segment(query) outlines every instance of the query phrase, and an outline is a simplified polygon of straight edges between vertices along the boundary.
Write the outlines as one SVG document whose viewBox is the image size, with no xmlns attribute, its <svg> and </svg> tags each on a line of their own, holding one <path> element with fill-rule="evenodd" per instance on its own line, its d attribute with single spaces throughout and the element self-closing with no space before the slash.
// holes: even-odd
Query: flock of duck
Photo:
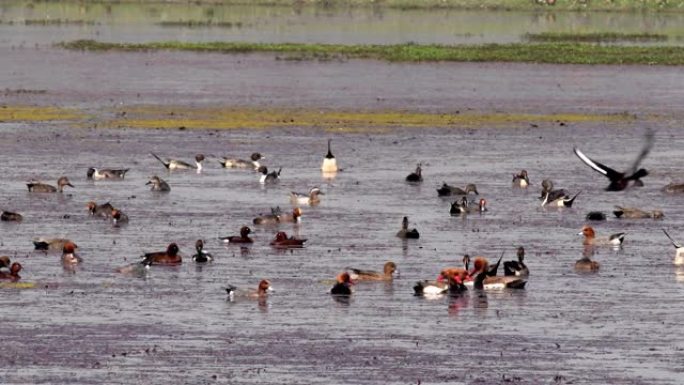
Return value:
<svg viewBox="0 0 684 385">
<path fill-rule="evenodd" d="M 530 272 L 524 261 L 525 249 L 521 245 L 517 250 L 517 260 L 503 261 L 503 275 L 498 274 L 504 254 L 493 265 L 485 257 L 464 255 L 462 266 L 444 268 L 435 279 L 417 281 L 413 288 L 416 295 L 433 296 L 462 293 L 470 288 L 488 290 L 525 288 Z M 616 171 L 590 158 L 575 147 L 574 152 L 580 160 L 609 179 L 608 191 L 620 191 L 632 186 L 643 186 L 642 179 L 648 175 L 648 171 L 638 166 L 650 151 L 654 140 L 653 131 L 647 130 L 645 145 L 631 168 L 623 172 Z M 291 193 L 290 198 L 294 208 L 286 212 L 277 207 L 253 219 L 254 226 L 276 226 L 281 223 L 299 223 L 302 215 L 301 205 L 317 205 L 324 194 L 318 187 L 312 187 L 308 193 Z M 391 281 L 399 271 L 395 263 L 390 261 L 383 266 L 382 272 L 348 267 L 338 274 L 330 293 L 337 296 L 348 296 L 353 294 L 352 286 L 359 281 Z M 468 184 L 463 188 L 444 184 L 436 191 L 439 197 L 456 197 L 450 208 L 450 215 L 458 216 L 487 211 L 485 198 L 471 202 L 470 195 L 480 195 L 475 184 Z M 584 226 L 579 234 L 583 235 L 585 251 L 582 258 L 575 263 L 575 269 L 580 272 L 595 272 L 599 270 L 599 263 L 591 259 L 595 247 L 606 246 L 621 247 L 626 233 L 597 236 L 592 226 Z M 115 269 L 121 274 L 142 274 L 154 265 L 180 265 L 183 261 L 178 245 L 172 242 L 165 250 L 143 254 L 140 261 Z M 36 238 L 32 241 L 37 250 L 62 253 L 61 262 L 67 268 L 80 264 L 83 260 L 76 252 L 78 246 L 72 240 L 60 238 Z M 260 184 L 272 184 L 279 181 L 281 170 L 271 172 L 259 162 L 265 158 L 259 153 L 254 153 L 248 160 L 224 158 L 219 161 L 222 167 L 256 171 Z M 540 196 L 541 206 L 570 207 L 581 192 L 570 194 L 565 189 L 556 189 L 552 181 L 544 179 Z M 88 202 L 86 206 L 90 215 L 108 220 L 114 227 L 125 226 L 129 220 L 127 215 L 109 203 Z M 272 289 L 270 281 L 262 279 L 256 289 L 239 289 L 231 285 L 225 289 L 230 299 L 240 296 L 264 299 Z M 164 159 L 151 153 L 168 171 L 187 170 L 202 171 L 205 158 L 202 154 L 196 155 L 194 164 L 175 159 Z M 26 183 L 29 193 L 62 193 L 66 187 L 73 187 L 68 178 L 62 175 L 54 186 L 33 180 Z M 0 280 L 19 281 L 22 265 L 6 256 L 0 256 Z M 663 218 L 662 211 L 646 211 L 636 208 L 617 206 L 614 215 L 619 218 Z M 129 169 L 107 169 L 89 168 L 86 177 L 95 180 L 109 180 L 124 179 Z M 288 235 L 283 231 L 277 231 L 270 245 L 276 248 L 302 248 L 307 240 Z M 225 243 L 243 245 L 253 243 L 251 227 L 243 226 L 238 234 L 219 238 Z M 321 164 L 323 176 L 332 177 L 338 170 L 337 162 L 331 150 L 331 141 L 328 139 L 328 151 Z M 420 237 L 419 230 L 409 227 L 408 217 L 403 217 L 401 227 L 396 236 L 403 239 L 416 239 Z M 206 263 L 213 260 L 212 255 L 204 251 L 204 241 L 200 239 L 195 242 L 196 253 L 191 258 L 196 263 Z M 156 174 L 147 183 L 156 193 L 167 193 L 171 191 L 170 185 Z M 513 174 L 512 185 L 518 188 L 528 188 L 530 181 L 526 170 Z M 676 249 L 674 264 L 684 265 L 684 247 L 678 243 L 663 229 L 664 233 Z M 422 165 L 418 164 L 415 170 L 404 179 L 411 184 L 423 183 Z M 23 217 L 17 212 L 1 211 L 1 221 L 20 222 Z M 605 220 L 607 214 L 600 212 L 589 212 L 586 220 Z M 684 192 L 684 185 L 670 184 L 663 189 L 667 192 Z"/>
</svg>

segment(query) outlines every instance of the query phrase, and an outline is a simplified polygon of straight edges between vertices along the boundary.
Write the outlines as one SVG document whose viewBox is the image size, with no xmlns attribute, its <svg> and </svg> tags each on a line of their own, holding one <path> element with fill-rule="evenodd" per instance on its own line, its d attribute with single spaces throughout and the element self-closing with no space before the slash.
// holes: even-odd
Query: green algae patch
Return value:
<svg viewBox="0 0 684 385">
<path fill-rule="evenodd" d="M 468 128 L 491 127 L 522 127 L 531 124 L 544 124 L 596 122 L 620 122 L 634 119 L 632 115 L 622 114 L 599 115 L 587 114 L 526 114 L 504 113 L 426 113 L 406 111 L 349 111 L 310 109 L 294 109 L 224 108 L 217 107 L 207 108 L 198 108 L 159 106 L 137 106 L 114 113 L 118 117 L 105 123 L 104 127 L 155 129 L 217 129 L 221 130 L 244 129 L 311 128 L 338 132 L 361 133 L 371 132 L 376 133 L 388 132 L 396 128 Z"/>
<path fill-rule="evenodd" d="M 268 53 L 287 55 L 286 59 L 311 59 L 326 60 L 343 58 L 352 59 L 370 59 L 394 62 L 433 62 L 442 61 L 465 62 L 517 62 L 559 64 L 624 65 L 684 65 L 684 47 L 672 46 L 662 47 L 658 46 L 604 45 L 573 42 L 554 42 L 468 45 L 428 45 L 414 44 L 382 45 L 359 45 L 280 43 L 206 42 L 183 42 L 113 43 L 90 40 L 78 40 L 56 44 L 60 47 L 72 50 L 95 51 L 126 51 L 130 52 L 163 50 L 219 53 L 227 54 Z"/>
<path fill-rule="evenodd" d="M 77 110 L 66 108 L 35 106 L 0 106 L 0 122 L 33 122 L 56 121 L 73 121 L 85 119 L 86 115 Z"/>
</svg>

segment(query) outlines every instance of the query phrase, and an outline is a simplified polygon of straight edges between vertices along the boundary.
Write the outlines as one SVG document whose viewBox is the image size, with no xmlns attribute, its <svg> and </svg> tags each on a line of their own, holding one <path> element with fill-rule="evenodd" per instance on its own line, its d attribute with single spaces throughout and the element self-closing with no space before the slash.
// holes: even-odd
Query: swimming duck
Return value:
<svg viewBox="0 0 684 385">
<path fill-rule="evenodd" d="M 475 264 L 476 272 L 473 284 L 474 288 L 488 290 L 499 290 L 508 288 L 513 289 L 524 289 L 527 282 L 526 278 L 513 276 L 488 276 L 490 269 L 487 260 L 483 258 L 480 260 L 476 259 Z"/>
<path fill-rule="evenodd" d="M 0 214 L 0 219 L 1 221 L 14 222 L 19 222 L 23 220 L 23 216 L 20 214 L 12 212 L 6 211 L 2 211 Z"/>
<path fill-rule="evenodd" d="M 323 160 L 321 168 L 322 173 L 334 173 L 338 171 L 336 160 L 334 156 L 331 151 L 331 139 L 328 139 L 328 151 L 326 155 Z"/>
<path fill-rule="evenodd" d="M 118 227 L 128 224 L 129 220 L 128 216 L 124 213 L 121 211 L 117 209 L 113 209 L 112 212 L 112 222 L 113 226 Z"/>
<path fill-rule="evenodd" d="M 580 235 L 584 235 L 584 245 L 608 245 L 616 247 L 621 246 L 624 240 L 625 234 L 624 232 L 610 235 L 611 236 L 596 238 L 594 229 L 590 226 L 585 226 L 581 229 L 583 230 L 577 234 Z"/>
<path fill-rule="evenodd" d="M 151 185 L 151 191 L 164 192 L 168 192 L 171 190 L 170 187 L 166 181 L 165 181 L 161 178 L 155 175 L 156 176 L 151 177 L 149 181 L 145 184 L 147 185 Z"/>
<path fill-rule="evenodd" d="M 553 202 L 564 197 L 569 197 L 569 194 L 563 189 L 554 189 L 554 184 L 550 179 L 546 179 L 541 182 L 542 188 L 541 194 L 539 199 L 543 200 L 547 199 L 549 202 Z"/>
<path fill-rule="evenodd" d="M 265 279 L 262 279 L 259 284 L 256 290 L 241 290 L 236 287 L 232 285 L 228 285 L 225 289 L 228 295 L 230 300 L 232 300 L 238 297 L 244 298 L 259 299 L 265 298 L 269 293 L 274 291 L 269 281 Z"/>
<path fill-rule="evenodd" d="M 422 177 L 422 172 L 421 163 L 419 163 L 416 168 L 414 172 L 410 174 L 405 178 L 407 182 L 415 183 L 422 182 L 423 178 Z"/>
<path fill-rule="evenodd" d="M 0 256 L 0 271 L 3 272 L 8 273 L 11 271 L 9 270 L 11 263 L 11 261 L 9 256 Z"/>
<path fill-rule="evenodd" d="M 263 184 L 270 184 L 278 182 L 281 172 L 282 168 L 279 168 L 278 172 L 274 171 L 270 173 L 269 174 L 267 167 L 263 166 L 260 166 L 257 171 L 261 174 L 260 177 L 260 183 Z"/>
<path fill-rule="evenodd" d="M 203 154 L 197 154 L 195 157 L 195 166 L 180 160 L 172 159 L 164 160 L 152 152 L 151 155 L 161 162 L 165 167 L 168 171 L 181 170 L 196 169 L 198 173 L 202 171 L 202 164 L 205 158 Z"/>
<path fill-rule="evenodd" d="M 288 237 L 286 233 L 282 231 L 276 233 L 275 239 L 270 242 L 270 245 L 277 248 L 302 248 L 307 239 L 300 239 L 293 237 Z"/>
<path fill-rule="evenodd" d="M 663 212 L 659 210 L 655 210 L 648 212 L 640 209 L 627 207 L 615 206 L 616 210 L 613 211 L 614 215 L 618 218 L 640 219 L 643 218 L 662 219 L 664 216 Z"/>
<path fill-rule="evenodd" d="M 200 239 L 196 241 L 195 247 L 197 252 L 196 254 L 192 256 L 193 261 L 197 262 L 198 263 L 204 263 L 212 261 L 213 259 L 212 255 L 208 253 L 203 250 L 204 244 L 203 240 Z"/>
<path fill-rule="evenodd" d="M 368 270 L 364 270 L 352 268 L 346 268 L 351 271 L 350 275 L 352 280 L 357 281 L 389 281 L 393 280 L 395 273 L 399 273 L 396 264 L 390 261 L 384 264 L 382 273 L 380 272 Z"/>
<path fill-rule="evenodd" d="M 684 193 L 684 183 L 671 183 L 663 187 L 662 191 L 668 193 L 673 194 Z"/>
<path fill-rule="evenodd" d="M 397 232 L 396 236 L 403 239 L 418 239 L 420 236 L 419 232 L 414 228 L 409 230 L 408 227 L 408 217 L 404 215 L 402 222 L 402 229 Z"/>
<path fill-rule="evenodd" d="M 229 236 L 221 238 L 220 238 L 223 242 L 232 243 L 253 243 L 253 240 L 248 236 L 251 232 L 250 228 L 246 226 L 242 226 L 240 230 L 240 235 L 238 236 Z"/>
<path fill-rule="evenodd" d="M 603 221 L 607 219 L 605 213 L 598 211 L 592 211 L 588 213 L 585 217 L 587 220 L 596 221 Z"/>
<path fill-rule="evenodd" d="M 147 253 L 143 255 L 143 259 L 148 259 L 152 265 L 177 265 L 182 263 L 182 257 L 178 255 L 179 249 L 176 243 L 172 243 L 167 247 L 166 251 Z"/>
<path fill-rule="evenodd" d="M 605 189 L 608 191 L 621 191 L 628 187 L 629 182 L 633 181 L 635 186 L 643 186 L 642 178 L 648 175 L 648 171 L 642 168 L 637 169 L 642 161 L 649 153 L 653 145 L 654 139 L 654 135 L 653 130 L 648 129 L 645 136 L 646 142 L 631 168 L 624 172 L 619 172 L 593 160 L 588 157 L 576 148 L 573 149 L 575 153 L 583 162 L 596 171 L 604 175 L 610 180 L 610 185 Z"/>
<path fill-rule="evenodd" d="M 22 265 L 17 262 L 13 262 L 9 269 L 9 272 L 1 271 L 0 272 L 0 279 L 5 280 L 10 280 L 13 282 L 15 282 L 21 279 L 19 275 L 19 273 L 22 269 Z"/>
<path fill-rule="evenodd" d="M 574 201 L 581 191 L 571 197 L 568 195 L 566 195 L 564 190 L 554 190 L 550 191 L 547 191 L 542 202 L 541 206 L 543 207 L 547 206 L 564 207 L 571 207 Z"/>
<path fill-rule="evenodd" d="M 464 189 L 457 187 L 448 185 L 447 183 L 443 183 L 442 187 L 437 190 L 439 196 L 463 195 L 467 195 L 471 192 L 477 195 L 479 195 L 475 184 L 467 184 Z"/>
<path fill-rule="evenodd" d="M 466 253 L 463 258 L 464 268 L 468 273 L 469 276 L 474 277 L 477 272 L 482 269 L 482 265 L 487 265 L 487 276 L 492 277 L 497 276 L 498 270 L 504 254 L 503 251 L 499 259 L 496 264 L 490 266 L 488 261 L 485 257 L 477 256 L 474 261 L 474 267 L 472 271 L 469 271 L 470 256 Z"/>
<path fill-rule="evenodd" d="M 486 206 L 487 202 L 483 197 L 478 202 L 478 206 L 472 207 L 465 196 L 461 200 L 456 202 L 452 203 L 450 210 L 450 214 L 454 216 L 463 214 L 474 213 L 478 212 L 481 213 L 488 211 Z"/>
<path fill-rule="evenodd" d="M 684 247 L 673 239 L 667 232 L 665 229 L 662 229 L 665 234 L 671 242 L 674 247 L 675 247 L 676 251 L 675 257 L 673 263 L 675 265 L 680 266 L 684 265 Z"/>
<path fill-rule="evenodd" d="M 521 246 L 517 248 L 517 253 L 518 261 L 510 261 L 504 262 L 504 276 L 520 276 L 525 277 L 529 276 L 529 270 L 524 263 L 525 249 Z"/>
<path fill-rule="evenodd" d="M 578 272 L 590 273 L 591 272 L 596 272 L 599 270 L 600 264 L 597 262 L 590 259 L 591 252 L 590 254 L 586 249 L 582 258 L 576 261 L 575 266 L 575 270 Z"/>
<path fill-rule="evenodd" d="M 337 277 L 337 281 L 330 291 L 330 294 L 335 295 L 348 296 L 352 294 L 351 284 L 353 285 L 350 274 L 346 272 L 342 272 Z"/>
<path fill-rule="evenodd" d="M 58 192 L 62 194 L 64 187 L 68 186 L 73 188 L 74 187 L 66 176 L 61 176 L 57 181 L 57 187 L 35 181 L 31 181 L 27 183 L 28 190 L 29 192 L 46 193 L 53 193 Z"/>
<path fill-rule="evenodd" d="M 266 159 L 260 153 L 256 152 L 250 156 L 250 160 L 246 160 L 233 158 L 224 158 L 219 161 L 223 168 L 241 168 L 258 170 L 260 166 L 259 160 Z"/>
<path fill-rule="evenodd" d="M 413 288 L 415 296 L 439 296 L 447 293 L 449 289 L 449 284 L 446 282 L 442 282 L 434 280 L 424 280 L 416 282 Z"/>
<path fill-rule="evenodd" d="M 512 181 L 513 185 L 523 188 L 526 188 L 530 184 L 527 171 L 523 169 L 520 173 L 516 174 L 513 174 L 513 179 Z"/>
<path fill-rule="evenodd" d="M 272 225 L 280 223 L 280 215 L 282 214 L 279 207 L 275 208 L 271 208 L 271 214 L 261 214 L 257 217 L 252 220 L 253 224 L 258 225 Z"/>
<path fill-rule="evenodd" d="M 291 214 L 286 214 L 288 213 L 278 215 L 278 221 L 282 223 L 300 223 L 301 221 L 301 216 L 303 212 L 300 208 L 296 207 L 298 208 L 294 208 Z"/>
<path fill-rule="evenodd" d="M 142 261 L 136 262 L 116 269 L 115 271 L 122 274 L 132 276 L 144 276 L 149 270 L 150 266 L 153 262 L 149 259 L 143 259 Z"/>
<path fill-rule="evenodd" d="M 63 252 L 61 260 L 63 264 L 68 265 L 73 265 L 78 264 L 82 262 L 82 258 L 75 253 L 76 245 L 72 242 L 66 242 L 63 247 Z"/>
<path fill-rule="evenodd" d="M 67 243 L 72 243 L 77 249 L 77 246 L 71 240 L 62 238 L 47 239 L 40 237 L 33 239 L 33 243 L 36 250 L 51 251 L 62 251 Z"/>
<path fill-rule="evenodd" d="M 101 169 L 90 167 L 87 171 L 87 179 L 99 180 L 108 179 L 124 179 L 126 174 L 130 169 Z"/>
<path fill-rule="evenodd" d="M 98 205 L 95 201 L 91 201 L 87 203 L 86 207 L 88 211 L 91 216 L 96 216 L 106 218 L 111 217 L 114 207 L 108 202 Z"/>
<path fill-rule="evenodd" d="M 319 187 L 314 187 L 310 189 L 308 194 L 293 192 L 290 193 L 290 197 L 293 204 L 302 204 L 315 205 L 320 203 L 319 195 L 325 195 L 320 189 Z"/>
</svg>

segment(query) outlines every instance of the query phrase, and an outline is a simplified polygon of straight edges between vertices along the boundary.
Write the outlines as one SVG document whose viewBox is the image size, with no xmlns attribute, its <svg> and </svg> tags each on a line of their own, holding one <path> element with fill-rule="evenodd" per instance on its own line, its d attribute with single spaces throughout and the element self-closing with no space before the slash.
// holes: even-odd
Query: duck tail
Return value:
<svg viewBox="0 0 684 385">
<path fill-rule="evenodd" d="M 574 202 L 575 199 L 580 195 L 582 191 L 579 191 L 578 193 L 574 195 L 571 199 L 565 202 L 565 206 L 567 207 L 571 207 Z"/>
<path fill-rule="evenodd" d="M 159 161 L 167 168 L 169 167 L 169 162 L 167 162 L 160 158 L 160 157 L 153 153 L 150 154 L 157 159 Z"/>
<path fill-rule="evenodd" d="M 676 249 L 683 247 L 677 242 L 669 235 L 665 229 L 661 229 L 668 238 Z"/>
</svg>

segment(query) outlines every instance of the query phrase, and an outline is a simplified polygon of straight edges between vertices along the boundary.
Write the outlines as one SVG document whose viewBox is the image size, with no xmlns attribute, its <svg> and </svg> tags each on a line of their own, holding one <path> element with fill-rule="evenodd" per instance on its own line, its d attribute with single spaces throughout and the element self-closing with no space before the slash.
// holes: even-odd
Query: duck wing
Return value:
<svg viewBox="0 0 684 385">
<path fill-rule="evenodd" d="M 677 242 L 669 235 L 665 229 L 661 229 L 668 238 L 676 249 L 678 249 L 682 247 L 682 245 Z"/>
<path fill-rule="evenodd" d="M 150 154 L 157 159 L 159 161 L 168 169 L 169 167 L 169 162 L 165 161 L 155 154 L 153 153 Z"/>
<path fill-rule="evenodd" d="M 577 148 L 573 148 L 574 153 L 586 164 L 593 169 L 607 177 L 612 181 L 616 180 L 620 180 L 624 174 L 620 173 L 613 169 L 605 165 L 595 161 L 590 158 L 583 153 Z"/>
<path fill-rule="evenodd" d="M 632 175 L 637 172 L 640 164 L 643 160 L 650 152 L 653 146 L 654 142 L 654 132 L 650 127 L 647 131 L 645 136 L 646 142 L 643 147 L 632 166 L 624 175 Z"/>
</svg>

